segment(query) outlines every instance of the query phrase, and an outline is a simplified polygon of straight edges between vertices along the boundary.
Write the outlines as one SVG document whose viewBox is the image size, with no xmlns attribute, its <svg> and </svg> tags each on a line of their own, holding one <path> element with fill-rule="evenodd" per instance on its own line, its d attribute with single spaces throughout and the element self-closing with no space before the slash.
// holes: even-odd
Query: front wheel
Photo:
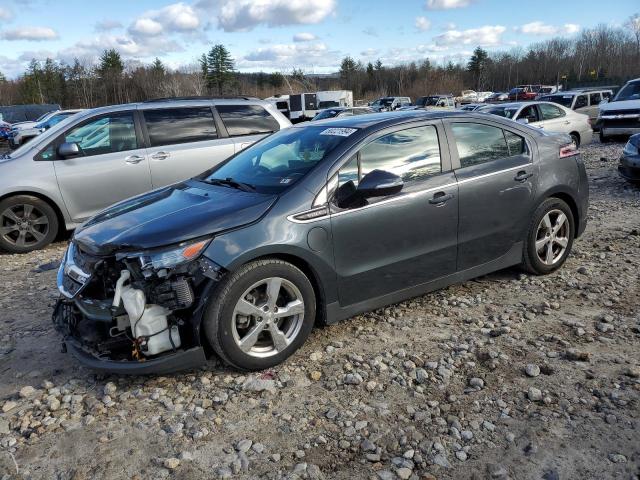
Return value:
<svg viewBox="0 0 640 480">
<path fill-rule="evenodd" d="M 203 321 L 205 334 L 214 351 L 225 363 L 242 370 L 261 370 L 275 366 L 290 356 L 305 342 L 311 331 L 315 320 L 316 302 L 314 290 L 309 280 L 303 272 L 290 263 L 275 259 L 267 259 L 249 263 L 223 280 L 210 301 Z"/>
<path fill-rule="evenodd" d="M 573 214 L 569 206 L 563 200 L 556 198 L 549 198 L 539 206 L 533 216 L 525 243 L 523 258 L 523 265 L 525 269 L 534 274 L 541 275 L 552 273 L 561 267 L 564 263 L 571 250 L 575 233 L 575 224 Z"/>
<path fill-rule="evenodd" d="M 43 248 L 54 240 L 58 232 L 58 218 L 52 207 L 46 202 L 36 197 L 25 195 L 19 195 L 0 200 L 0 248 L 11 253 L 24 253 Z"/>
</svg>

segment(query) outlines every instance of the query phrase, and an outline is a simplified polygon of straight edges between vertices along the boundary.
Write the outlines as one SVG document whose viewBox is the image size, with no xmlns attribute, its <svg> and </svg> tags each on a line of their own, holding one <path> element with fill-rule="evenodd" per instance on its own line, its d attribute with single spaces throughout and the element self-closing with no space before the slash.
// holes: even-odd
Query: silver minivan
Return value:
<svg viewBox="0 0 640 480">
<path fill-rule="evenodd" d="M 104 208 L 124 199 L 189 178 L 203 172 L 269 134 L 291 125 L 288 119 L 269 103 L 251 98 L 225 99 L 171 99 L 104 107 L 85 111 L 59 123 L 27 144 L 8 154 L 0 155 L 0 248 L 17 254 L 41 248 L 53 241 L 62 229 L 71 230 Z"/>
</svg>

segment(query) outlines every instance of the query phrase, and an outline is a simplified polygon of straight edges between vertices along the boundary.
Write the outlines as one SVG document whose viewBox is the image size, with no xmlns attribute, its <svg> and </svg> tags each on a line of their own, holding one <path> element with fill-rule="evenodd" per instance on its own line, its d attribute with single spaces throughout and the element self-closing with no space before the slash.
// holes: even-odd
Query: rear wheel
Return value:
<svg viewBox="0 0 640 480">
<path fill-rule="evenodd" d="M 249 263 L 223 280 L 210 301 L 204 320 L 204 330 L 207 338 L 212 347 L 225 363 L 242 370 L 262 370 L 279 364 L 291 355 L 305 342 L 311 331 L 315 320 L 316 302 L 313 287 L 304 273 L 291 264 L 274 258 Z"/>
<path fill-rule="evenodd" d="M 606 143 L 609 141 L 609 137 L 605 136 L 602 129 L 600 129 L 599 134 L 599 139 L 601 143 Z"/>
<path fill-rule="evenodd" d="M 43 248 L 54 240 L 58 232 L 58 219 L 56 213 L 50 205 L 39 198 L 27 195 L 20 195 L 0 200 L 0 248 L 12 253 L 24 253 Z"/>
<path fill-rule="evenodd" d="M 580 145 L 580 138 L 578 134 L 574 132 L 570 134 L 572 141 L 577 149 Z"/>
<path fill-rule="evenodd" d="M 560 268 L 564 263 L 571 250 L 575 232 L 574 218 L 571 210 L 564 200 L 554 198 L 549 198 L 542 203 L 535 212 L 526 238 L 523 265 L 525 269 L 534 274 L 541 275 L 550 273 Z"/>
</svg>

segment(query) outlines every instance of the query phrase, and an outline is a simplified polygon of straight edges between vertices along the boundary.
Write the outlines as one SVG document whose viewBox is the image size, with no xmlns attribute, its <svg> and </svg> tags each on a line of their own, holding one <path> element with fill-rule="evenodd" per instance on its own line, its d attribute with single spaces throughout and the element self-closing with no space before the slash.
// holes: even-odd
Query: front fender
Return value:
<svg viewBox="0 0 640 480">
<path fill-rule="evenodd" d="M 337 300 L 336 277 L 333 264 L 333 254 L 330 223 L 328 219 L 306 224 L 296 223 L 273 216 L 252 225 L 217 236 L 212 241 L 204 253 L 207 258 L 229 271 L 235 271 L 241 266 L 256 259 L 269 256 L 291 259 L 292 263 L 305 265 L 311 271 L 325 301 L 329 303 Z M 319 236 L 322 241 L 316 241 Z"/>
</svg>

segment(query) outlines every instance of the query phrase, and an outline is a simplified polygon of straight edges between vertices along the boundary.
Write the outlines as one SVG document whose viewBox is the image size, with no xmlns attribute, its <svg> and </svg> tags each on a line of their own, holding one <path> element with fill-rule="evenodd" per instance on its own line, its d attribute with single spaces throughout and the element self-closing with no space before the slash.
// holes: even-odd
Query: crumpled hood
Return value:
<svg viewBox="0 0 640 480">
<path fill-rule="evenodd" d="M 196 238 L 207 236 L 254 222 L 267 212 L 276 201 L 277 196 L 242 191 L 220 186 L 213 186 L 192 180 L 164 188 L 123 201 L 99 213 L 75 231 L 74 240 L 84 249 L 96 255 L 110 255 L 117 251 L 127 251 L 142 250 L 165 246 Z"/>
<path fill-rule="evenodd" d="M 615 101 L 606 103 L 599 105 L 600 112 L 605 112 L 613 110 L 636 110 L 640 109 L 640 100 L 626 100 L 622 101 Z"/>
</svg>

